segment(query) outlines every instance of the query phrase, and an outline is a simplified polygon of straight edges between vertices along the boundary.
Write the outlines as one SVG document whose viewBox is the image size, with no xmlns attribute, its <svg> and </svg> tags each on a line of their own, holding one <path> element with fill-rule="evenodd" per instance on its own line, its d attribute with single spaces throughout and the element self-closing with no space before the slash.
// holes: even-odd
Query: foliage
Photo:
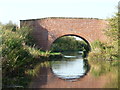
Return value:
<svg viewBox="0 0 120 90">
<path fill-rule="evenodd" d="M 79 50 L 83 51 L 84 50 L 89 51 L 90 48 L 89 48 L 88 44 L 84 41 L 80 41 L 75 39 L 74 37 L 70 36 L 65 36 L 63 37 L 62 37 L 56 40 L 53 44 L 51 48 L 51 51 L 81 51 Z"/>
<path fill-rule="evenodd" d="M 48 61 L 45 61 L 38 63 L 33 69 L 29 69 L 25 71 L 25 73 L 33 77 L 38 76 L 39 73 L 41 69 L 41 67 L 49 67 L 50 66 L 50 62 Z"/>
<path fill-rule="evenodd" d="M 33 41 L 32 37 L 30 35 L 32 31 L 31 29 L 27 27 L 17 28 L 14 30 L 13 30 L 15 26 L 11 22 L 5 25 L 1 24 L 0 25 L 0 36 L 2 39 L 2 43 L 0 45 L 0 53 L 2 53 L 2 64 L 3 86 L 9 85 L 8 86 L 20 85 L 25 86 L 27 85 L 29 81 L 26 80 L 30 80 L 30 77 L 26 76 L 30 74 L 31 73 L 24 73 L 27 71 L 31 68 L 35 68 L 33 67 L 38 63 L 36 62 L 40 62 L 42 60 L 40 59 L 41 57 L 44 58 L 49 57 L 51 53 L 48 51 L 44 52 L 36 48 Z M 51 54 L 54 55 L 54 53 Z"/>
<path fill-rule="evenodd" d="M 118 27 L 119 21 L 118 23 L 119 14 L 116 14 L 115 16 L 109 19 L 108 18 L 109 24 L 109 28 L 105 30 L 107 35 L 108 35 L 109 39 L 110 38 L 107 43 L 103 43 L 99 41 L 95 41 L 92 45 L 92 52 L 89 53 L 89 59 L 92 60 L 118 60 L 119 57 L 118 52 L 118 38 L 119 40 L 118 35 Z"/>
<path fill-rule="evenodd" d="M 90 61 L 89 62 L 91 66 L 90 75 L 91 73 L 94 77 L 99 78 L 100 76 L 104 76 L 102 77 L 107 76 L 107 78 L 106 78 L 108 82 L 105 84 L 105 87 L 108 88 L 112 87 L 113 88 L 118 88 L 118 67 L 120 64 L 120 62 L 116 61 L 111 61 L 113 62 L 109 61 L 103 61 L 93 60 L 95 61 L 92 60 Z"/>
<path fill-rule="evenodd" d="M 118 72 L 118 67 L 120 64 L 120 63 L 119 63 L 116 61 L 113 62 L 109 61 L 100 61 L 96 60 L 94 61 L 90 61 L 88 62 L 92 65 L 91 68 L 91 73 L 95 76 L 97 77 L 107 73 L 110 72 L 118 73 L 117 70 Z"/>
<path fill-rule="evenodd" d="M 50 53 L 50 51 L 42 51 L 35 47 L 34 46 L 32 47 L 25 45 L 24 47 L 33 57 L 40 58 L 41 56 L 48 57 L 53 54 Z"/>
<path fill-rule="evenodd" d="M 120 37 L 119 36 L 118 29 L 118 25 L 120 25 L 120 22 L 118 22 L 119 18 L 120 13 L 119 15 L 119 13 L 117 14 L 113 17 L 109 19 L 108 18 L 109 25 L 108 29 L 105 30 L 106 34 L 109 38 L 108 42 L 104 43 L 100 42 L 101 41 L 96 41 L 92 43 L 92 51 L 89 53 L 88 58 L 89 62 L 91 65 L 91 72 L 94 76 L 98 76 L 97 77 L 107 73 L 109 72 L 110 74 L 109 78 L 111 79 L 111 82 L 107 85 L 104 87 L 113 87 L 118 88 L 118 84 L 117 86 L 118 80 L 118 67 L 120 64 L 120 62 L 117 60 L 119 60 L 118 49 L 118 41 Z"/>
<path fill-rule="evenodd" d="M 15 23 L 14 25 L 12 21 L 9 21 L 7 24 L 3 25 L 3 29 L 8 29 L 14 31 L 16 31 L 17 25 Z"/>
<path fill-rule="evenodd" d="M 94 41 L 96 42 L 92 43 L 92 50 L 89 54 L 88 59 L 91 60 L 99 60 L 100 61 L 105 60 L 109 60 L 110 61 L 118 59 L 118 54 L 115 49 L 114 46 L 108 45 L 107 43 L 103 43 L 99 41 Z"/>
<path fill-rule="evenodd" d="M 118 31 L 118 26 L 120 23 L 120 22 L 118 22 L 120 14 L 120 13 L 116 13 L 115 16 L 114 16 L 111 18 L 107 19 L 108 23 L 109 21 L 109 25 L 108 29 L 105 30 L 107 35 L 109 36 L 112 41 L 118 41 L 118 37 L 119 39 L 118 34 L 119 34 Z"/>
<path fill-rule="evenodd" d="M 28 41 L 27 37 L 28 39 L 28 33 L 30 32 L 28 28 L 16 29 L 17 30 L 13 31 L 12 26 L 14 29 L 14 25 L 10 24 L 6 24 L 8 25 L 3 25 L 1 31 L 0 31 L 2 35 L 1 37 L 2 39 L 2 44 L 0 46 L 2 49 L 1 48 L 2 56 L 2 68 L 3 82 L 3 86 L 5 85 L 9 85 L 20 84 L 20 82 L 21 78 L 24 76 L 24 72 L 26 68 L 26 65 L 30 65 L 28 63 L 32 61 L 34 59 L 32 55 L 30 55 L 30 53 L 25 49 L 23 44 L 27 42 Z M 21 83 L 21 84 L 25 84 L 26 83 Z M 14 80 L 11 80 L 12 79 Z"/>
<path fill-rule="evenodd" d="M 112 51 L 114 54 L 115 56 L 116 54 L 117 58 L 119 57 L 118 52 L 119 47 L 118 49 L 119 44 L 118 46 L 119 43 L 118 42 L 120 38 L 119 28 L 120 24 L 120 13 L 116 13 L 115 16 L 111 17 L 113 18 L 108 19 L 109 24 L 109 28 L 105 30 L 107 35 L 109 36 L 110 40 L 108 42 L 109 45 L 113 46 L 113 50 L 112 48 L 113 51 Z"/>
</svg>

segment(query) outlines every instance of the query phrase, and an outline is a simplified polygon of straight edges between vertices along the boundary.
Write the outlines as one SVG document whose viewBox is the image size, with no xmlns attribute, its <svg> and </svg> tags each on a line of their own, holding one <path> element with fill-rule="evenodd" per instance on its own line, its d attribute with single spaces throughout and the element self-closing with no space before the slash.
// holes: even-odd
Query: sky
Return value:
<svg viewBox="0 0 120 90">
<path fill-rule="evenodd" d="M 119 0 L 0 0 L 0 22 L 4 23 L 4 24 L 9 22 L 10 20 L 14 23 L 18 24 L 21 22 L 18 20 L 35 19 L 49 17 L 73 17 L 90 18 L 97 18 L 104 19 L 109 18 L 114 15 L 115 12 L 117 12 L 117 7 Z"/>
</svg>

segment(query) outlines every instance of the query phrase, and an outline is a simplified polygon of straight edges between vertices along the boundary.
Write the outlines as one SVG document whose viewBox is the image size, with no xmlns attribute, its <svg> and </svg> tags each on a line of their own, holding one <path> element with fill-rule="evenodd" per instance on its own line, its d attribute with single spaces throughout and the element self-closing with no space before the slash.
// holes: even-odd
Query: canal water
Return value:
<svg viewBox="0 0 120 90">
<path fill-rule="evenodd" d="M 111 66 L 110 62 L 96 62 L 98 63 L 93 62 L 93 63 L 88 60 L 83 59 L 82 56 L 82 52 L 80 51 L 76 52 L 63 52 L 61 53 L 65 56 L 62 58 L 54 58 L 47 61 L 45 61 L 41 63 L 36 66 L 35 71 L 37 71 L 37 73 L 32 79 L 28 87 L 31 88 L 98 88 L 111 87 L 111 88 L 119 86 L 116 84 L 118 83 L 117 72 L 117 68 L 115 67 L 111 67 Z"/>
<path fill-rule="evenodd" d="M 78 78 L 82 78 L 85 74 L 86 75 L 89 70 L 89 65 L 86 59 L 85 61 L 82 56 L 82 51 L 78 51 L 80 52 L 63 52 L 61 53 L 65 56 L 63 58 L 57 59 L 52 60 L 51 65 L 51 69 L 54 75 L 56 75 L 56 77 L 69 81 L 74 81 L 78 79 Z"/>
<path fill-rule="evenodd" d="M 29 87 L 32 88 L 46 88 L 46 87 L 48 88 L 53 87 L 57 88 L 60 87 L 64 87 L 62 84 L 68 83 L 69 83 L 69 84 L 68 86 L 65 86 L 66 87 L 71 87 L 69 85 L 73 83 L 70 82 L 75 82 L 79 81 L 79 79 L 83 78 L 88 73 L 90 69 L 90 67 L 87 60 L 83 59 L 82 54 L 84 52 L 80 51 L 76 51 L 78 52 L 62 52 L 63 56 L 63 58 L 55 58 L 51 59 L 46 62 L 44 62 L 44 65 L 39 65 L 35 67 L 39 70 L 39 72 L 35 78 L 33 78 L 32 82 L 31 82 Z M 40 69 L 37 68 L 39 67 Z"/>
</svg>

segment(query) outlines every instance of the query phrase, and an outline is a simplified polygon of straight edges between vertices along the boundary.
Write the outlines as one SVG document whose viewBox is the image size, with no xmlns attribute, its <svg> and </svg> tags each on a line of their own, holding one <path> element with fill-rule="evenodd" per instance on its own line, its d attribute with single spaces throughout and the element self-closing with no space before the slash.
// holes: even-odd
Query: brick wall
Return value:
<svg viewBox="0 0 120 90">
<path fill-rule="evenodd" d="M 50 47 L 55 40 L 60 37 L 66 35 L 75 35 L 81 37 L 86 40 L 89 44 L 94 41 L 97 40 L 99 40 L 103 42 L 107 41 L 107 38 L 103 31 L 103 30 L 107 28 L 107 21 L 101 19 L 87 18 L 46 18 L 42 19 L 37 19 L 25 20 L 21 20 L 21 26 L 23 25 L 27 25 L 32 26 L 33 30 L 33 34 L 32 32 L 33 37 L 35 40 L 38 47 L 44 50 L 50 49 Z"/>
</svg>

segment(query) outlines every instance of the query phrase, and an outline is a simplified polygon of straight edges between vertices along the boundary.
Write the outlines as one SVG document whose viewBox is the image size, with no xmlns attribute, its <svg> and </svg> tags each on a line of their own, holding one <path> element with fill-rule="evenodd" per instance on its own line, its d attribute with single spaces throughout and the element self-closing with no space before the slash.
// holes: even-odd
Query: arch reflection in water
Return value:
<svg viewBox="0 0 120 90">
<path fill-rule="evenodd" d="M 88 73 L 89 67 L 89 66 L 87 62 L 83 59 L 81 54 L 79 52 L 73 53 L 71 53 L 69 52 L 70 57 L 69 55 L 68 57 L 68 51 L 66 56 L 66 54 L 64 54 L 64 58 L 60 59 L 59 59 L 52 61 L 52 65 L 51 69 L 52 67 L 52 72 L 58 77 L 62 79 L 69 80 L 74 80 L 80 78 L 85 75 L 86 75 L 87 71 Z"/>
</svg>

